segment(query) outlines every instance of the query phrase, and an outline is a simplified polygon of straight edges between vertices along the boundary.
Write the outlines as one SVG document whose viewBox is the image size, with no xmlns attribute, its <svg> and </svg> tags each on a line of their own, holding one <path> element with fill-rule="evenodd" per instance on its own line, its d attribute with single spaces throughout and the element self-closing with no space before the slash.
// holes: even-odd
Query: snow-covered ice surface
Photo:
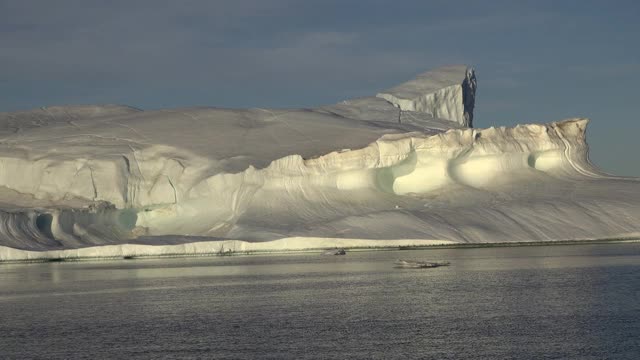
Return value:
<svg viewBox="0 0 640 360">
<path fill-rule="evenodd" d="M 63 106 L 0 114 L 0 261 L 53 257 L 137 256 L 142 255 L 209 253 L 231 248 L 235 251 L 286 250 L 339 246 L 403 246 L 424 244 L 571 240 L 637 236 L 640 231 L 640 180 L 604 174 L 590 165 L 585 135 L 587 119 L 570 119 L 553 123 L 482 129 L 471 128 L 476 86 L 475 72 L 461 65 L 434 70 L 375 96 L 349 100 L 334 105 L 308 109 L 234 109 L 202 108 L 144 111 L 124 106 Z"/>
</svg>

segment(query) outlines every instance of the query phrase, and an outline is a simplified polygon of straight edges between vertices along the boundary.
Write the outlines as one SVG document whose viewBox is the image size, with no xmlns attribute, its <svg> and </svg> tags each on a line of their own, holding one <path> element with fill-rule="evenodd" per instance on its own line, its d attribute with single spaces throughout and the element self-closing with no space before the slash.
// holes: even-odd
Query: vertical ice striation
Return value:
<svg viewBox="0 0 640 360">
<path fill-rule="evenodd" d="M 385 99 L 403 111 L 409 111 L 427 113 L 434 117 L 452 121 L 466 127 L 472 127 L 475 96 L 477 84 L 474 70 L 464 65 L 456 65 L 439 68 L 419 75 L 414 79 L 377 94 L 377 97 Z"/>
</svg>

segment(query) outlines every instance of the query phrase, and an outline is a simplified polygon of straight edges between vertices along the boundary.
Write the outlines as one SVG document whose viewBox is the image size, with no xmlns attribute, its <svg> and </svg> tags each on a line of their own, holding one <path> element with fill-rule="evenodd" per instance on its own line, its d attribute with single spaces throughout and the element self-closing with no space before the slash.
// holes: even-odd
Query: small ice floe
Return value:
<svg viewBox="0 0 640 360">
<path fill-rule="evenodd" d="M 346 251 L 342 248 L 336 248 L 334 249 L 330 249 L 323 252 L 323 255 L 346 255 Z"/>
<path fill-rule="evenodd" d="M 443 266 L 447 266 L 451 264 L 448 262 L 427 262 L 408 260 L 401 260 L 399 259 L 394 262 L 394 268 L 433 268 Z"/>
</svg>

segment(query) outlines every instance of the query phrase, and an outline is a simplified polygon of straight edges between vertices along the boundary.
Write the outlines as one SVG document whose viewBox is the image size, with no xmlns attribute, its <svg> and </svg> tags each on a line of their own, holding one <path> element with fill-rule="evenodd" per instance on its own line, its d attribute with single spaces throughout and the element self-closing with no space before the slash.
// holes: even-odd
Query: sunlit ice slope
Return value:
<svg viewBox="0 0 640 360">
<path fill-rule="evenodd" d="M 222 240 L 237 240 L 233 246 L 239 249 L 297 249 L 337 245 L 362 244 L 386 246 L 449 242 L 502 242 L 608 238 L 640 233 L 640 181 L 603 174 L 589 163 L 585 133 L 588 119 L 572 119 L 546 124 L 521 125 L 514 128 L 471 129 L 476 86 L 475 71 L 464 66 L 450 66 L 420 75 L 415 79 L 374 96 L 343 101 L 339 104 L 311 109 L 234 109 L 200 108 L 148 111 L 122 106 L 64 106 L 0 114 L 0 259 L 27 258 L 30 251 L 76 254 L 122 254 L 125 248 L 136 254 L 217 251 L 223 246 Z M 215 245 L 196 248 L 185 244 L 216 239 Z"/>
</svg>

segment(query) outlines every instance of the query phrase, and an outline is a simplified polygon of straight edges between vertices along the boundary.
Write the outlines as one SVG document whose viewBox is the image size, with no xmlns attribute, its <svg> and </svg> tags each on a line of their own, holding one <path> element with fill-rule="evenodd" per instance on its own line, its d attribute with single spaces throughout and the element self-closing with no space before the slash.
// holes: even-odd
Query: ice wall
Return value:
<svg viewBox="0 0 640 360">
<path fill-rule="evenodd" d="M 473 113 L 477 83 L 474 69 L 463 66 L 451 66 L 441 68 L 418 75 L 415 79 L 379 93 L 377 97 L 385 99 L 403 111 L 421 112 L 426 113 L 436 118 L 446 119 L 467 127 L 473 127 Z"/>
<path fill-rule="evenodd" d="M 0 247 L 35 251 L 73 249 L 114 244 L 179 245 L 192 241 L 234 239 L 252 243 L 295 238 L 299 249 L 301 239 L 381 240 L 388 244 L 402 239 L 471 242 L 543 241 L 616 237 L 640 232 L 640 184 L 638 180 L 604 175 L 590 164 L 585 136 L 587 119 L 571 119 L 559 122 L 484 129 L 470 128 L 476 84 L 473 69 L 450 67 L 422 75 L 418 79 L 385 92 L 388 96 L 355 99 L 313 109 L 233 109 L 199 108 L 147 111 L 115 106 L 56 107 L 25 112 L 0 114 L 0 165 Z M 136 250 L 162 254 L 175 248 Z M 288 241 L 280 241 L 274 248 L 287 250 Z M 25 257 L 9 250 L 7 256 Z"/>
<path fill-rule="evenodd" d="M 146 236 L 186 235 L 247 240 L 273 240 L 290 236 L 337 237 L 335 227 L 318 226 L 342 219 L 351 219 L 351 224 L 337 227 L 356 231 L 359 238 L 420 238 L 453 241 L 482 241 L 482 238 L 460 231 L 454 234 L 443 232 L 442 224 L 429 223 L 432 212 L 415 215 L 429 205 L 447 212 L 452 207 L 472 207 L 497 195 L 516 198 L 519 186 L 528 192 L 532 182 L 547 184 L 580 180 L 602 181 L 609 178 L 592 167 L 588 160 L 585 138 L 587 119 L 572 119 L 544 125 L 522 125 L 514 128 L 454 129 L 434 134 L 419 132 L 386 134 L 361 149 L 346 149 L 307 159 L 295 154 L 276 159 L 264 168 L 251 167 L 236 173 L 220 172 L 219 161 L 165 146 L 150 146 L 140 150 L 129 150 L 118 156 L 101 156 L 80 161 L 65 154 L 67 160 L 0 158 L 0 168 L 6 176 L 0 176 L 0 186 L 33 196 L 32 202 L 45 201 L 48 205 L 9 213 L 0 231 L 12 239 L 7 245 L 28 249 L 81 247 L 86 245 L 105 244 Z M 401 230 L 384 232 L 366 225 L 371 215 L 393 212 L 384 222 L 389 229 L 406 222 L 408 218 L 423 218 L 422 224 L 406 233 Z M 627 233 L 635 230 L 624 217 L 608 224 L 619 228 L 615 233 Z M 456 205 L 447 206 L 427 200 L 447 194 Z M 70 199 L 96 205 L 63 208 Z M 538 227 L 539 223 L 521 221 L 519 227 Z M 535 239 L 550 230 L 542 230 Z M 535 193 L 527 201 L 535 200 Z M 410 215 L 402 211 L 415 211 Z"/>
</svg>

